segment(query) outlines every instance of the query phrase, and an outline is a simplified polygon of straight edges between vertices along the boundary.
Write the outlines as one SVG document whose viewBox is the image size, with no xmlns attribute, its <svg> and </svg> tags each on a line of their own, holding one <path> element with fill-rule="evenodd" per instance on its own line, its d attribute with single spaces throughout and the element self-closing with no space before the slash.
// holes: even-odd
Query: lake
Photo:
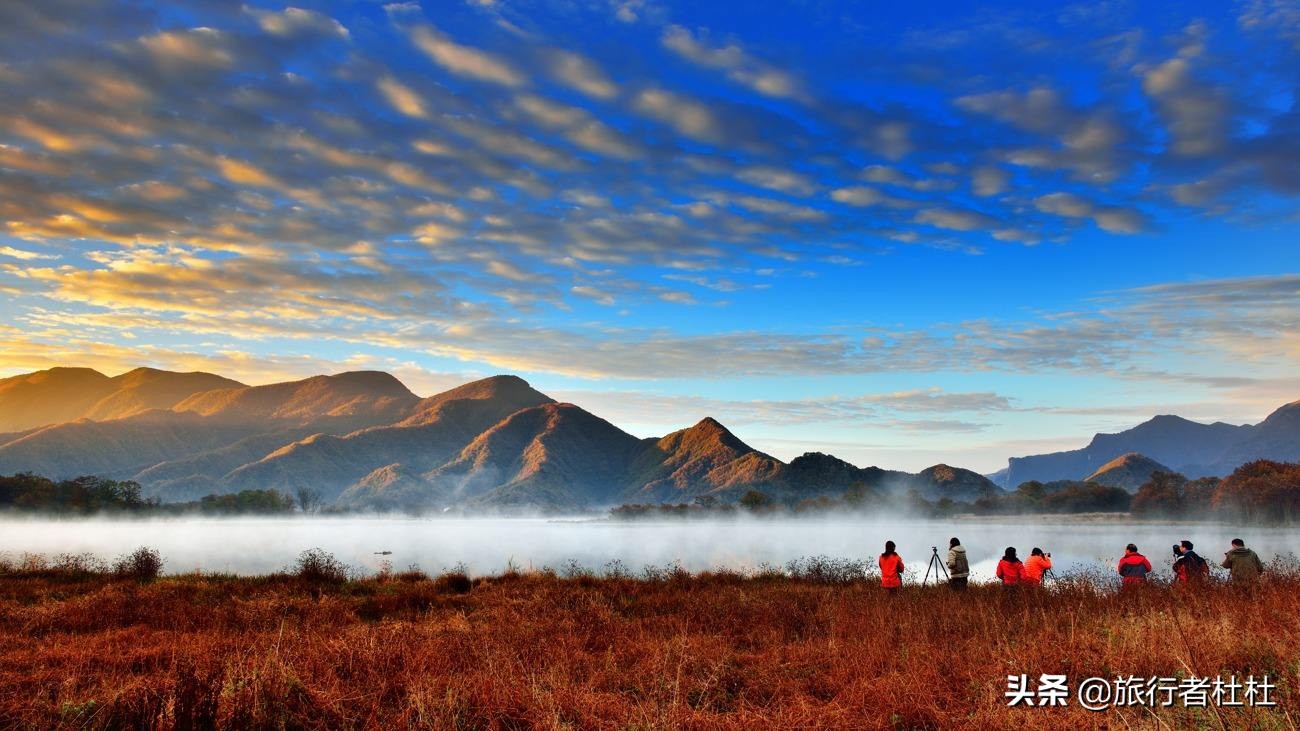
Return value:
<svg viewBox="0 0 1300 731">
<path fill-rule="evenodd" d="M 398 570 L 415 565 L 432 574 L 461 564 L 473 575 L 497 573 L 512 565 L 522 569 L 548 567 L 562 569 L 571 562 L 597 570 L 615 559 L 637 573 L 646 565 L 664 566 L 675 562 L 692 571 L 714 568 L 749 570 L 811 556 L 874 560 L 888 538 L 894 540 L 916 581 L 924 574 L 933 545 L 944 557 L 950 536 L 957 535 L 968 549 L 973 581 L 989 581 L 1005 545 L 1015 545 L 1023 559 L 1035 545 L 1053 553 L 1058 572 L 1082 569 L 1112 568 L 1127 542 L 1134 542 L 1166 576 L 1172 561 L 1170 544 L 1185 538 L 1195 542 L 1198 552 L 1216 564 L 1234 537 L 1241 537 L 1267 561 L 1278 554 L 1297 551 L 1300 539 L 1293 529 L 1252 528 L 1215 524 L 1140 522 L 1119 518 L 1075 517 L 962 518 L 942 521 L 884 520 L 870 518 L 654 521 L 564 520 L 533 518 L 295 517 L 279 518 L 176 518 L 135 520 L 0 518 L 0 553 L 12 559 L 24 554 L 90 553 L 108 561 L 145 544 L 162 552 L 166 573 L 201 571 L 255 574 L 287 569 L 302 551 L 320 547 L 359 570 L 376 571 L 386 559 Z"/>
</svg>

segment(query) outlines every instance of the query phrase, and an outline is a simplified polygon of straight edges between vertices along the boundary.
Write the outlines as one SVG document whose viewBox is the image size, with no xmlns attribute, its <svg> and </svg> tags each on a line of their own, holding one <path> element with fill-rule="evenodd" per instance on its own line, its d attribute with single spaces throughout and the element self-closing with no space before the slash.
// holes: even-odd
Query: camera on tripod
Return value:
<svg viewBox="0 0 1300 731">
<path fill-rule="evenodd" d="M 937 546 L 932 546 L 932 555 L 923 581 L 922 586 L 926 585 L 932 573 L 937 583 L 941 571 L 946 581 L 950 578 L 946 567 L 943 561 L 939 558 Z"/>
</svg>

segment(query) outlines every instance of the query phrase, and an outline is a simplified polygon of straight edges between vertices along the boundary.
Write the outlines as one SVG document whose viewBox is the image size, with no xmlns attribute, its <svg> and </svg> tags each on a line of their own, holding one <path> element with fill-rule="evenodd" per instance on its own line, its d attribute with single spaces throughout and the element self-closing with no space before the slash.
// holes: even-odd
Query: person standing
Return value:
<svg viewBox="0 0 1300 731">
<path fill-rule="evenodd" d="M 969 565 L 966 550 L 957 537 L 951 537 L 946 563 L 949 574 L 949 584 L 952 589 L 958 590 L 967 588 L 969 572 Z"/>
<path fill-rule="evenodd" d="M 1035 547 L 1031 550 L 1031 556 L 1024 562 L 1025 582 L 1034 585 L 1041 585 L 1044 573 L 1053 567 L 1050 553 L 1044 553 L 1041 548 Z"/>
<path fill-rule="evenodd" d="M 1178 557 L 1173 564 L 1173 568 L 1177 582 L 1184 584 L 1201 582 L 1207 579 L 1209 575 L 1209 569 L 1208 562 L 1193 550 L 1195 545 L 1189 540 L 1184 540 L 1175 546 L 1175 553 Z"/>
<path fill-rule="evenodd" d="M 1130 542 L 1126 547 L 1125 555 L 1119 561 L 1117 569 L 1122 578 L 1124 586 L 1131 586 L 1146 583 L 1148 574 L 1152 571 L 1152 566 L 1146 557 L 1139 553 L 1136 545 Z"/>
<path fill-rule="evenodd" d="M 1233 583 L 1247 585 L 1255 583 L 1260 577 L 1264 570 L 1262 563 L 1258 556 L 1253 550 L 1246 548 L 1243 539 L 1236 538 L 1231 541 L 1232 548 L 1225 554 L 1225 558 L 1221 565 L 1230 572 L 1230 578 Z"/>
<path fill-rule="evenodd" d="M 879 565 L 881 572 L 881 585 L 891 595 L 896 594 L 902 583 L 902 575 L 905 569 L 903 561 L 896 551 L 895 543 L 891 540 L 885 542 L 885 549 L 879 558 Z"/>
<path fill-rule="evenodd" d="M 1012 588 L 1025 580 L 1024 564 L 1018 559 L 1016 549 L 1012 547 L 1007 547 L 1002 558 L 997 565 L 996 575 L 1002 582 L 1004 588 Z"/>
</svg>

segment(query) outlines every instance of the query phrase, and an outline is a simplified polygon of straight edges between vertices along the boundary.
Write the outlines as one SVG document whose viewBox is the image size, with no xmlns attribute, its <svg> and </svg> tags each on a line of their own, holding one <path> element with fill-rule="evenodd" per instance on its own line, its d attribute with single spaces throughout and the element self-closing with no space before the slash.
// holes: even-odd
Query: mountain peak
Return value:
<svg viewBox="0 0 1300 731">
<path fill-rule="evenodd" d="M 987 480 L 983 476 L 966 469 L 953 467 L 943 463 L 939 463 L 921 471 L 918 476 L 931 480 L 937 483 L 949 483 L 961 480 L 972 480 L 977 477 L 983 480 Z"/>
<path fill-rule="evenodd" d="M 711 416 L 706 416 L 689 429 L 689 431 L 715 432 L 724 433 L 730 433 L 728 429 L 722 424 Z"/>
<path fill-rule="evenodd" d="M 55 366 L 48 369 L 20 375 L 4 380 L 11 381 L 21 381 L 33 384 L 43 384 L 49 382 L 60 381 L 70 385 L 74 382 L 104 382 L 110 379 L 104 374 L 94 369 L 86 367 Z"/>
<path fill-rule="evenodd" d="M 1137 452 L 1128 452 L 1111 460 L 1086 477 L 1083 481 L 1114 487 L 1120 487 L 1133 492 L 1148 481 L 1155 471 L 1172 472 L 1170 468 Z"/>
<path fill-rule="evenodd" d="M 467 408 L 467 402 L 477 402 L 485 408 L 492 404 L 491 412 L 497 416 L 492 420 L 493 424 L 504 416 L 515 411 L 554 402 L 551 398 L 533 389 L 527 381 L 515 375 L 503 374 L 477 380 L 421 400 L 409 416 L 397 426 L 423 426 L 442 419 L 448 409 Z"/>
<path fill-rule="evenodd" d="M 0 379 L 0 432 L 17 432 L 51 424 L 73 421 L 83 416 L 88 408 L 113 390 L 113 385 L 107 376 L 91 368 L 55 367 L 50 369 L 22 374 Z"/>
<path fill-rule="evenodd" d="M 323 382 L 339 385 L 343 385 L 361 390 L 372 390 L 376 392 L 410 393 L 403 383 L 391 374 L 383 371 L 362 370 L 345 372 L 329 375 L 315 376 Z"/>
<path fill-rule="evenodd" d="M 971 501 L 987 495 L 996 494 L 1001 491 L 999 487 L 987 478 L 973 471 L 940 463 L 923 470 L 915 475 L 903 478 L 902 484 L 916 490 L 928 499 L 950 498 L 954 500 Z"/>
<path fill-rule="evenodd" d="M 1128 452 L 1117 457 L 1111 460 L 1096 471 L 1103 471 L 1136 463 L 1142 460 L 1147 460 L 1146 457 L 1137 452 Z"/>
<path fill-rule="evenodd" d="M 685 449 L 694 451 L 704 449 L 712 450 L 721 448 L 740 453 L 753 451 L 751 447 L 744 443 L 722 424 L 712 417 L 705 417 L 692 426 L 669 434 L 659 440 L 661 446 L 673 451 Z"/>
<path fill-rule="evenodd" d="M 123 378 L 135 375 L 144 375 L 170 372 L 155 368 L 146 366 L 140 366 L 118 375 L 117 378 Z"/>
<path fill-rule="evenodd" d="M 407 413 L 419 399 L 389 373 L 374 371 L 355 371 L 259 386 L 224 388 L 198 393 L 176 404 L 173 408 L 178 411 L 193 411 L 206 416 L 219 416 L 226 419 L 269 419 L 298 422 L 304 424 L 326 418 L 360 422 L 369 425 L 390 421 Z"/>
</svg>

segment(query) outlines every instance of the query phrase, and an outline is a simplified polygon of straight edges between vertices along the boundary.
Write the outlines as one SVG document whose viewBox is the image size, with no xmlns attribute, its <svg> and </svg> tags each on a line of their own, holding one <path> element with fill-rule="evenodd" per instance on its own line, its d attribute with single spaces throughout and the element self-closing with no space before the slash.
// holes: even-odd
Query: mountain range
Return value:
<svg viewBox="0 0 1300 731">
<path fill-rule="evenodd" d="M 114 378 L 84 368 L 56 368 L 0 380 L 0 469 L 0 473 L 30 471 L 57 478 L 89 473 L 139 481 L 147 495 L 174 502 L 250 489 L 275 489 L 288 494 L 309 491 L 322 501 L 342 508 L 388 510 L 568 510 L 606 507 L 629 502 L 689 502 L 704 495 L 729 502 L 754 489 L 790 503 L 808 497 L 837 496 L 854 489 L 903 493 L 913 489 L 927 498 L 969 501 L 1001 491 L 988 479 L 971 471 L 939 464 L 918 474 L 852 465 L 831 455 L 808 453 L 787 464 L 749 446 L 712 417 L 659 438 L 640 439 L 576 405 L 557 402 L 516 376 L 504 375 L 479 380 L 421 400 L 386 372 L 355 372 L 253 387 L 214 375 L 138 369 Z"/>
<path fill-rule="evenodd" d="M 1207 425 L 1164 415 L 1122 433 L 1097 435 L 1083 450 L 1017 458 L 991 480 L 972 471 L 940 464 L 915 474 L 876 467 L 861 468 L 828 454 L 809 452 L 787 463 L 750 447 L 712 417 L 658 438 L 638 438 L 574 404 L 557 402 L 517 377 L 502 374 L 421 399 L 386 372 L 360 371 L 253 387 L 208 373 L 180 373 L 140 368 L 112 378 L 87 368 L 54 368 L 0 380 L 0 474 L 29 471 L 56 478 L 90 474 L 138 481 L 147 495 L 171 502 L 250 489 L 275 489 L 290 495 L 309 491 L 322 503 L 342 508 L 384 510 L 585 510 L 627 503 L 689 502 L 703 496 L 731 502 L 753 489 L 787 503 L 860 491 L 899 495 L 914 491 L 929 500 L 973 501 L 1027 481 L 1091 480 L 1135 490 L 1152 472 L 1168 465 L 1191 476 L 1225 473 L 1252 458 L 1300 459 L 1300 402 L 1284 406 L 1257 426 Z"/>
<path fill-rule="evenodd" d="M 1137 454 L 1188 477 L 1225 476 L 1242 464 L 1258 459 L 1268 459 L 1285 462 L 1300 461 L 1300 400 L 1279 407 L 1260 423 L 1253 425 L 1233 425 L 1220 422 L 1204 424 L 1173 415 L 1160 415 L 1129 429 L 1111 434 L 1099 433 L 1082 449 L 1011 458 L 1007 468 L 988 476 L 1003 488 L 1011 488 L 1030 480 L 1047 482 L 1064 479 L 1081 479 L 1099 471 L 1111 461 L 1128 454 Z"/>
</svg>

